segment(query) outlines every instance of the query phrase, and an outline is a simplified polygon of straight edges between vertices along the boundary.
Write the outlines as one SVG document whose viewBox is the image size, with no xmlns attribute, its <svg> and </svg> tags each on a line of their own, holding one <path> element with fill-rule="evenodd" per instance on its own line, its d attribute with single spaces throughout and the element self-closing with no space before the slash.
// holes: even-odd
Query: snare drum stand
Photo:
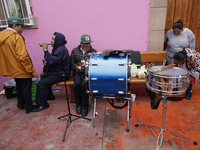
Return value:
<svg viewBox="0 0 200 150">
<path fill-rule="evenodd" d="M 166 113 L 167 103 L 166 96 L 164 96 L 163 101 L 163 107 L 162 118 L 162 122 L 161 127 L 151 126 L 146 125 L 142 124 L 135 124 L 135 127 L 141 126 L 142 127 L 149 127 L 152 132 L 157 138 L 158 139 L 157 144 L 160 147 L 161 146 L 163 142 L 167 141 L 176 137 L 179 137 L 190 141 L 193 142 L 194 145 L 198 145 L 199 144 L 195 141 L 186 137 L 180 135 L 176 133 L 171 131 L 164 128 Z M 164 140 L 163 141 L 163 137 L 164 131 L 169 132 L 167 133 L 171 134 L 175 136 L 168 139 Z M 154 129 L 160 129 L 161 131 L 159 135 L 157 136 L 153 130 Z"/>
</svg>

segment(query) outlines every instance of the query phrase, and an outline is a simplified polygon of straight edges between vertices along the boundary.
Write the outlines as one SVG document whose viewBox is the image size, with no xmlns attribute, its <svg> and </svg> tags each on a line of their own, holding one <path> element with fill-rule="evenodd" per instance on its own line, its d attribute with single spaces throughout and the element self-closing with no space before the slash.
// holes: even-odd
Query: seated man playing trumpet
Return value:
<svg viewBox="0 0 200 150">
<path fill-rule="evenodd" d="M 67 42 L 64 35 L 60 33 L 56 32 L 53 35 L 50 43 L 53 48 L 51 53 L 49 53 L 48 48 L 48 43 L 43 42 L 39 45 L 41 45 L 44 52 L 44 59 L 46 63 L 40 76 L 41 78 L 37 85 L 36 97 L 36 101 L 35 102 L 37 105 L 33 107 L 33 112 L 36 112 L 41 111 L 47 108 L 49 108 L 49 103 L 48 105 L 47 100 L 54 100 L 55 98 L 52 92 L 51 86 L 56 83 L 66 80 L 69 77 L 70 73 L 70 64 L 69 53 L 65 45 Z M 65 71 L 65 77 L 64 75 L 63 77 L 64 73 Z"/>
</svg>

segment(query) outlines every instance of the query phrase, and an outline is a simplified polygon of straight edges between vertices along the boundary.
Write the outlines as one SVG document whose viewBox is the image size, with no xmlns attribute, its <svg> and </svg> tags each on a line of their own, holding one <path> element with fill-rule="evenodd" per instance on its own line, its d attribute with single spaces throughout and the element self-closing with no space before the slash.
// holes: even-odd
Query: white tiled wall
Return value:
<svg viewBox="0 0 200 150">
<path fill-rule="evenodd" d="M 150 0 L 150 8 L 149 25 L 149 29 L 148 46 L 148 51 L 154 51 L 163 50 L 164 43 L 165 25 L 166 18 L 167 4 L 167 0 Z"/>
</svg>

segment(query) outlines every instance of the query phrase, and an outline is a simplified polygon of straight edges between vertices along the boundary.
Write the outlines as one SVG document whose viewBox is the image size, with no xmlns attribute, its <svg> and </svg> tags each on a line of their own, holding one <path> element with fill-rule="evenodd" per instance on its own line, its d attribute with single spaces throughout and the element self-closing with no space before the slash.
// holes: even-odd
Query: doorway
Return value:
<svg viewBox="0 0 200 150">
<path fill-rule="evenodd" d="M 193 31 L 194 35 L 195 33 L 196 45 L 196 51 L 200 52 L 200 0 L 168 0 L 167 5 L 166 26 L 165 24 L 165 33 L 172 28 L 173 24 L 180 19 L 182 19 L 184 27 L 188 28 Z"/>
</svg>

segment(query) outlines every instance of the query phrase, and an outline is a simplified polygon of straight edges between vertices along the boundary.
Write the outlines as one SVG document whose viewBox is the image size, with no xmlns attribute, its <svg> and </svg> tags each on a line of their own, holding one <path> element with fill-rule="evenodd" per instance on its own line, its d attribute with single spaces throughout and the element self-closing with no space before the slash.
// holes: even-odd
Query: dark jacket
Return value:
<svg viewBox="0 0 200 150">
<path fill-rule="evenodd" d="M 63 72 L 63 65 L 64 63 L 64 68 L 67 78 L 70 74 L 70 62 L 69 53 L 65 45 L 68 42 L 65 40 L 65 36 L 63 34 L 56 32 L 55 33 L 55 40 L 54 44 L 51 55 L 48 51 L 44 52 L 45 53 L 44 58 L 46 62 L 46 63 L 43 69 L 43 72 L 45 72 L 51 75 L 62 76 Z M 62 62 L 63 59 L 63 64 Z"/>
<path fill-rule="evenodd" d="M 81 65 L 81 60 L 85 60 L 86 61 L 88 57 L 88 54 L 92 52 L 97 52 L 96 50 L 92 48 L 92 47 L 91 45 L 90 50 L 87 50 L 83 56 L 83 52 L 80 50 L 81 46 L 80 44 L 79 46 L 73 49 L 71 55 L 71 67 L 72 71 L 76 72 L 76 67 Z M 84 72 L 83 70 L 82 72 Z"/>
</svg>

